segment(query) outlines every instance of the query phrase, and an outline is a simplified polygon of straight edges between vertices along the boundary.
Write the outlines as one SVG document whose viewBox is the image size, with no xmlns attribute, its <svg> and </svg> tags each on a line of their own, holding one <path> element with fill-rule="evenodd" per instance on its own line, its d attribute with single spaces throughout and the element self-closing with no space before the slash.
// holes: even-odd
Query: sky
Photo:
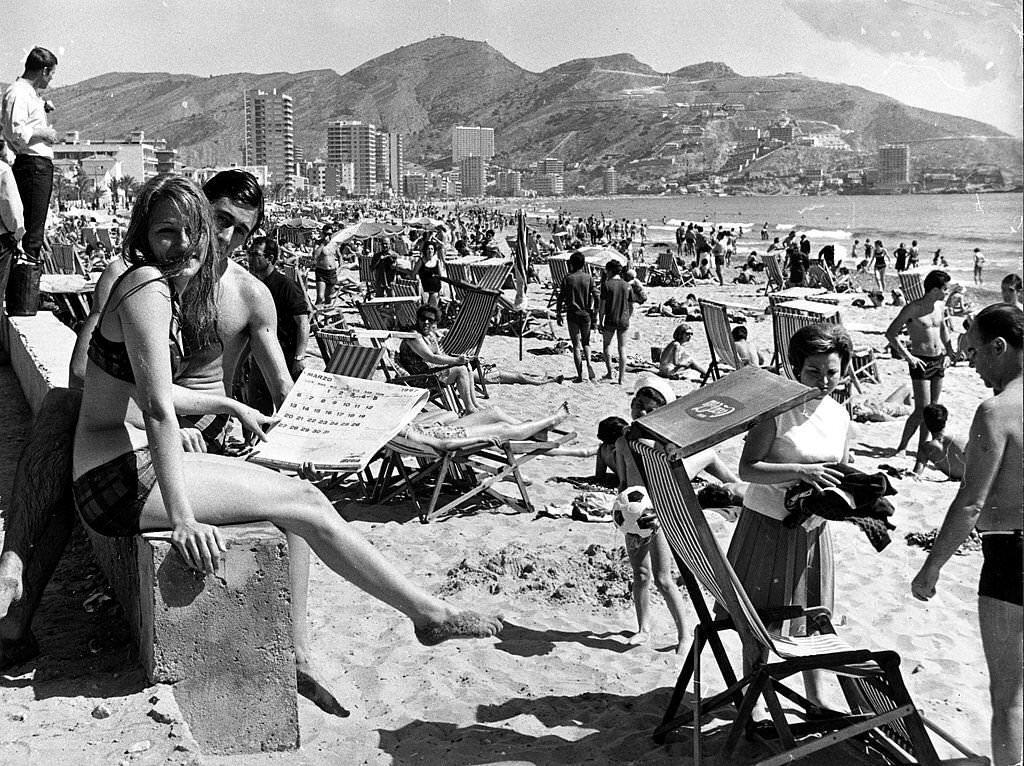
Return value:
<svg viewBox="0 0 1024 766">
<path fill-rule="evenodd" d="M 343 73 L 392 50 L 440 34 L 485 41 L 523 69 L 538 72 L 571 59 L 628 53 L 662 73 L 703 61 L 722 61 L 744 76 L 797 72 L 823 80 L 860 86 L 917 107 L 979 119 L 1018 137 L 1024 135 L 1021 0 L 553 0 L 153 0 L 13 0 L 1 15 L 0 81 L 9 81 L 20 74 L 26 53 L 36 44 L 51 49 L 60 61 L 54 88 L 114 71 L 189 73 L 202 76 L 235 72 L 297 72 L 324 68 Z"/>
</svg>

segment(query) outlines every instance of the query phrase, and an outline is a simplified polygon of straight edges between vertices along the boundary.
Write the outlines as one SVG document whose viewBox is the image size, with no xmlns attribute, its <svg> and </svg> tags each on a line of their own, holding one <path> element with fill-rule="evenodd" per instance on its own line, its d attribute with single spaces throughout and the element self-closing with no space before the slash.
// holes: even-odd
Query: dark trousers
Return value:
<svg viewBox="0 0 1024 766">
<path fill-rule="evenodd" d="M 0 317 L 3 314 L 4 302 L 8 280 L 13 264 L 18 255 L 17 244 L 13 234 L 8 233 L 0 234 Z"/>
<path fill-rule="evenodd" d="M 47 158 L 24 154 L 18 155 L 13 165 L 13 173 L 24 207 L 25 233 L 22 244 L 24 252 L 34 259 L 39 260 L 44 240 L 44 229 L 53 187 L 53 162 Z"/>
</svg>

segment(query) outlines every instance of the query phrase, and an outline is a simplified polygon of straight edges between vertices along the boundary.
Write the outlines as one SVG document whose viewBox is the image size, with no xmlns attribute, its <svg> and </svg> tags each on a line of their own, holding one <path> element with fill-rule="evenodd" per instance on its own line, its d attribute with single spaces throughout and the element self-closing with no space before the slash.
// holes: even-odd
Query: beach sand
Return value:
<svg viewBox="0 0 1024 766">
<path fill-rule="evenodd" d="M 653 641 L 635 648 L 626 642 L 636 627 L 621 536 L 610 523 L 574 521 L 564 515 L 593 469 L 593 459 L 542 456 L 526 465 L 532 501 L 552 515 L 515 514 L 507 507 L 484 507 L 423 526 L 408 501 L 381 507 L 339 500 L 337 510 L 411 578 L 458 604 L 503 615 L 507 626 L 499 638 L 421 647 L 406 619 L 341 580 L 315 559 L 310 576 L 310 629 L 317 665 L 352 715 L 346 719 L 331 718 L 300 697 L 301 747 L 299 752 L 202 758 L 173 710 L 154 716 L 150 711 L 167 706 L 165 690 L 147 685 L 132 655 L 116 605 L 93 598 L 102 585 L 80 540 L 46 596 L 37 627 L 43 654 L 16 676 L 0 677 L 0 764 L 168 763 L 245 764 L 460 764 L 693 763 L 689 733 L 673 733 L 665 746 L 651 740 L 682 662 L 673 652 L 674 629 L 668 612 L 655 592 Z M 927 604 L 912 599 L 909 586 L 926 553 L 905 543 L 903 535 L 938 527 L 958 485 L 929 469 L 921 481 L 897 479 L 894 541 L 878 554 L 854 525 L 832 522 L 837 568 L 835 623 L 851 644 L 900 652 L 903 675 L 919 708 L 978 752 L 988 753 L 987 679 L 977 625 L 976 589 L 981 553 L 954 557 L 944 569 L 937 596 Z M 490 385 L 491 402 L 520 417 L 544 416 L 568 399 L 579 445 L 596 444 L 596 423 L 610 414 L 627 415 L 633 372 L 622 387 L 606 382 L 542 386 Z M 907 379 L 906 366 L 888 356 L 882 333 L 898 309 L 886 306 L 872 310 L 842 307 L 843 319 L 879 356 L 882 384 L 868 386 L 868 393 L 883 397 Z M 526 338 L 521 362 L 516 337 L 489 336 L 483 348 L 484 361 L 521 371 L 573 375 L 571 355 L 536 353 L 554 347 L 551 339 Z M 855 465 L 869 473 L 885 462 L 910 468 L 911 457 L 881 457 L 898 439 L 903 421 L 855 425 Z M 8 367 L 0 370 L 6 442 L 0 456 L 0 493 L 8 499 L 19 435 L 28 424 Z M 947 372 L 944 397 L 953 430 L 964 430 L 986 391 L 974 372 L 962 363 Z M 629 354 L 650 361 L 650 347 L 666 345 L 678 320 L 646 317 L 639 307 L 630 332 Z M 760 285 L 651 290 L 648 304 L 692 292 L 765 307 Z M 860 760 L 844 749 L 809 758 L 803 763 L 835 766 Z M 705 751 L 712 754 L 724 740 L 724 718 L 707 722 Z M 771 322 L 748 320 L 752 341 L 771 349 Z M 710 358 L 702 324 L 693 321 L 692 351 L 700 362 Z M 719 449 L 726 461 L 735 467 L 743 444 L 738 436 Z M 708 514 L 712 528 L 726 547 L 732 527 L 717 514 Z M 704 688 L 721 688 L 711 659 L 703 664 Z M 731 763 L 744 763 L 761 751 L 745 743 Z M 550 291 L 531 284 L 531 301 L 542 306 Z M 671 384 L 681 394 L 698 385 L 693 378 Z M 94 718 L 96 706 L 104 706 L 110 717 Z M 738 643 L 732 640 L 730 651 L 738 663 Z M 689 630 L 696 619 L 688 606 Z"/>
</svg>

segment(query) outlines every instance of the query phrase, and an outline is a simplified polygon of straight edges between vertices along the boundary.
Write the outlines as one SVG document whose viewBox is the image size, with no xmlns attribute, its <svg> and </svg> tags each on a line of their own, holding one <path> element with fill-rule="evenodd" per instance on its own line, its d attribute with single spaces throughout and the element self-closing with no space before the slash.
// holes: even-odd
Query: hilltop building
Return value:
<svg viewBox="0 0 1024 766">
<path fill-rule="evenodd" d="M 452 164 L 456 165 L 464 158 L 474 156 L 481 157 L 486 160 L 492 159 L 495 153 L 494 146 L 494 129 L 477 126 L 454 126 L 452 130 Z"/>
<path fill-rule="evenodd" d="M 878 151 L 878 175 L 876 185 L 883 188 L 897 188 L 909 186 L 910 182 L 910 162 L 909 149 L 906 144 L 899 145 L 888 145 L 880 147 Z"/>
<path fill-rule="evenodd" d="M 274 89 L 268 92 L 258 89 L 244 91 L 245 139 L 243 149 L 243 165 L 265 165 L 270 169 L 270 184 L 284 184 L 289 193 L 294 190 L 293 176 L 297 175 L 294 140 L 293 102 L 291 97 Z"/>
</svg>

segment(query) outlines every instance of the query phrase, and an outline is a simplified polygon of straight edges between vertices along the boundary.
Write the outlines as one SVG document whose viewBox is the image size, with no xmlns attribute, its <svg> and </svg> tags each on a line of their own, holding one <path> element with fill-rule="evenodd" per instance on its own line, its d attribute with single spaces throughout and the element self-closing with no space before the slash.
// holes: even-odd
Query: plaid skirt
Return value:
<svg viewBox="0 0 1024 766">
<path fill-rule="evenodd" d="M 779 521 L 745 507 L 742 511 L 728 549 L 728 558 L 754 607 L 759 609 L 795 605 L 807 607 L 821 605 L 832 611 L 834 602 L 834 571 L 832 542 L 826 522 L 808 530 L 802 526 L 787 528 Z M 790 622 L 789 635 L 805 635 L 807 630 L 803 618 Z M 770 631 L 779 631 L 781 623 L 765 623 Z"/>
<path fill-rule="evenodd" d="M 132 452 L 126 453 L 90 470 L 74 481 L 72 486 L 75 502 L 84 523 L 95 532 L 109 537 L 123 537 L 136 535 L 140 532 L 139 521 L 142 509 L 156 482 L 156 476 L 148 447 L 143 447 Z"/>
</svg>

